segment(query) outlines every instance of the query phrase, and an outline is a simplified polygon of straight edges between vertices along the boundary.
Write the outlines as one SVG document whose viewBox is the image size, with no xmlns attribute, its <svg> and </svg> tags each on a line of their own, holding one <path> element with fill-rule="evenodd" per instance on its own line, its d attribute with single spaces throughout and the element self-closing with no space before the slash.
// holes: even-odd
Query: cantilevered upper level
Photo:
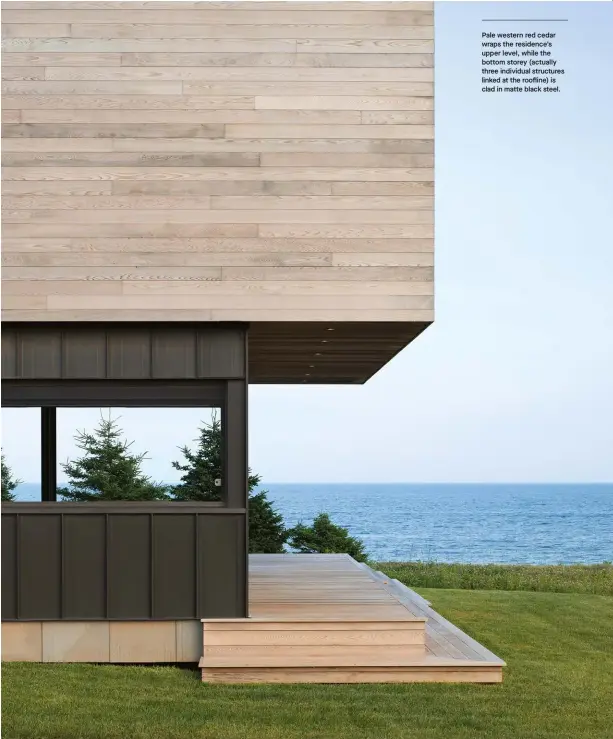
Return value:
<svg viewBox="0 0 613 739">
<path fill-rule="evenodd" d="M 363 382 L 433 321 L 434 151 L 433 120 L 433 2 L 10 2 L 3 6 L 3 319 L 13 322 L 234 322 L 250 324 L 250 378 L 252 382 Z"/>
</svg>

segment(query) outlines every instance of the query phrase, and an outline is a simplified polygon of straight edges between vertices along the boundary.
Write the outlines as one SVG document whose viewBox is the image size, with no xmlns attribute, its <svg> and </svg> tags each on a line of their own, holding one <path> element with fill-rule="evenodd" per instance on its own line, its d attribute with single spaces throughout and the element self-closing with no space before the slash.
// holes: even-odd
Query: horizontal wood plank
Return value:
<svg viewBox="0 0 613 739">
<path fill-rule="evenodd" d="M 155 296 L 136 295 L 108 296 L 91 296 L 84 295 L 52 295 L 42 298 L 40 305 L 29 306 L 22 300 L 23 305 L 14 305 L 16 298 L 5 297 L 9 302 L 6 307 L 25 308 L 38 307 L 53 310 L 169 310 L 197 310 L 206 306 L 207 310 L 255 311 L 267 310 L 272 312 L 279 309 L 281 304 L 286 310 L 362 310 L 364 303 L 364 296 L 317 296 L 316 302 L 309 296 L 272 295 L 268 296 L 256 295 L 207 295 L 204 303 L 202 295 L 185 296 L 177 295 Z M 431 310 L 433 302 L 432 297 L 412 296 L 370 296 L 369 301 L 372 310 Z M 35 296 L 32 300 L 41 301 L 41 296 Z"/>
<path fill-rule="evenodd" d="M 362 238 L 384 239 L 389 238 L 397 239 L 402 238 L 433 238 L 433 227 L 429 225 L 375 225 L 362 223 L 358 224 L 315 224 L 311 225 L 295 224 L 265 224 L 258 227 L 259 237 L 272 238 Z"/>
<path fill-rule="evenodd" d="M 51 209 L 88 210 L 94 209 L 110 210 L 127 209 L 136 211 L 152 209 L 202 210 L 200 209 L 256 211 L 265 210 L 383 210 L 432 210 L 433 197 L 401 197 L 397 196 L 379 197 L 298 195 L 292 196 L 257 195 L 251 196 L 218 196 L 214 195 L 190 196 L 121 195 L 105 197 L 101 196 L 71 196 L 57 197 L 37 195 L 7 195 L 2 200 L 2 210 L 22 210 L 26 209 L 47 210 Z"/>
<path fill-rule="evenodd" d="M 255 381 L 364 381 L 433 319 L 434 171 L 434 3 L 339 0 L 251 3 L 79 0 L 68 3 L 12 2 L 3 9 L 3 318 L 26 321 L 246 321 L 252 324 Z M 325 374 L 305 373 L 294 347 L 310 346 L 321 321 L 351 332 L 330 355 Z M 292 613 L 293 583 L 276 595 Z M 364 604 L 379 596 L 369 587 L 359 596 Z"/>
<path fill-rule="evenodd" d="M 272 17 L 258 9 L 250 10 L 218 9 L 212 10 L 199 8 L 156 10 L 152 9 L 132 10 L 127 6 L 119 9 L 97 10 L 82 10 L 72 7 L 68 10 L 54 9 L 40 9 L 36 11 L 36 21 L 41 24 L 51 24 L 66 23 L 73 25 L 86 24 L 130 23 L 164 25 L 175 23 L 193 23 L 229 25 L 243 24 L 250 25 L 267 24 L 271 21 L 275 24 L 294 24 L 315 25 L 319 22 L 343 25 L 402 25 L 433 26 L 433 13 L 426 11 L 399 11 L 341 10 L 340 5 L 334 10 L 294 10 L 289 7 L 285 10 L 274 10 Z M 8 24 L 31 23 L 33 15 L 31 10 L 15 10 L 8 6 L 3 13 L 3 21 Z"/>
<path fill-rule="evenodd" d="M 12 53 L 32 53 L 36 52 L 49 53 L 127 53 L 144 52 L 155 53 L 174 52 L 177 48 L 177 42 L 173 37 L 151 38 L 56 38 L 49 39 L 31 37 L 3 39 L 2 50 Z M 286 35 L 278 39 L 247 39 L 239 37 L 223 38 L 203 38 L 200 34 L 194 38 L 181 39 L 181 52 L 186 53 L 219 52 L 234 52 L 295 53 L 297 45 L 296 40 L 288 40 Z M 424 29 L 424 38 L 432 38 L 431 29 Z M 165 28 L 160 30 L 164 36 Z M 73 32 L 78 31 L 74 25 Z"/>
<path fill-rule="evenodd" d="M 361 139 L 401 139 L 405 138 L 418 139 L 427 139 L 433 137 L 433 127 L 429 126 L 409 125 L 395 125 L 373 126 L 366 125 L 352 126 L 310 125 L 287 125 L 283 126 L 267 125 L 229 124 L 225 128 L 226 135 L 230 138 L 251 138 L 255 139 L 264 138 L 332 138 L 336 137 L 346 139 L 356 138 Z"/>
<path fill-rule="evenodd" d="M 113 123 L 181 123 L 204 124 L 208 123 L 305 124 L 359 124 L 363 121 L 361 111 L 311 111 L 293 110 L 283 111 L 244 109 L 198 110 L 176 110 L 168 109 L 158 110 L 150 108 L 137 110 L 114 110 L 108 109 L 86 110 L 21 110 L 21 122 L 26 123 L 56 123 L 67 124 L 90 123 L 100 124 Z M 433 123 L 433 113 L 429 111 L 406 112 L 406 118 L 400 122 L 406 123 L 429 124 Z"/>
<path fill-rule="evenodd" d="M 7 65 L 24 66 L 56 67 L 61 66 L 121 66 L 121 54 L 117 53 L 64 53 L 59 52 L 39 53 L 19 52 L 15 53 L 7 52 L 2 54 L 3 63 Z M 47 26 L 47 28 L 53 32 L 53 26 Z M 27 34 L 31 36 L 36 34 Z"/>
<path fill-rule="evenodd" d="M 334 81 L 267 81 L 254 81 L 244 82 L 236 80 L 211 82 L 185 81 L 181 83 L 166 81 L 152 83 L 143 81 L 114 83 L 124 85 L 127 93 L 133 85 L 136 92 L 139 85 L 150 85 L 152 94 L 172 93 L 172 87 L 182 83 L 184 92 L 188 95 L 253 95 L 257 97 L 298 95 L 299 96 L 356 96 L 361 94 L 371 96 L 400 96 L 405 97 L 416 96 L 433 97 L 433 82 L 383 81 L 350 81 L 346 82 Z M 88 94 L 99 91 L 108 92 L 110 83 L 98 82 L 25 82 L 21 83 L 5 83 L 8 93 L 17 85 L 36 85 L 33 90 L 40 89 L 44 91 L 44 85 L 57 85 L 56 92 L 75 92 L 91 90 Z M 165 84 L 171 87 L 156 90 L 155 86 Z M 143 93 L 148 90 L 144 86 Z"/>
<path fill-rule="evenodd" d="M 431 210 L 433 205 L 433 197 L 403 197 L 393 196 L 387 197 L 313 196 L 305 195 L 301 196 L 212 196 L 210 203 L 212 209 L 277 210 L 293 209 L 300 210 L 328 210 L 332 209 L 349 210 L 420 210 L 424 209 Z"/>
<path fill-rule="evenodd" d="M 319 239 L 273 238 L 265 239 L 244 237 L 164 238 L 133 237 L 112 239 L 98 238 L 43 237 L 41 238 L 5 238 L 2 245 L 4 254 L 14 252 L 20 254 L 54 252 L 52 253 L 73 252 L 126 252 L 135 256 L 142 252 L 158 253 L 181 252 L 200 252 L 270 254 L 281 252 L 348 253 L 378 253 L 382 250 L 380 240 L 367 238 Z M 433 252 L 434 239 L 420 238 L 399 239 L 386 239 L 384 247 L 387 253 L 416 253 Z"/>
<path fill-rule="evenodd" d="M 301 167 L 236 167 L 231 169 L 212 167 L 200 169 L 194 167 L 188 168 L 163 168 L 149 167 L 145 169 L 136 167 L 44 167 L 34 166 L 30 167 L 4 166 L 4 179 L 9 180 L 33 181 L 48 180 L 158 180 L 162 179 L 185 181 L 230 180 L 239 181 L 247 180 L 289 182 L 294 181 L 322 181 L 339 182 L 354 181 L 375 182 L 433 182 L 435 172 L 426 168 L 349 168 Z"/>
<path fill-rule="evenodd" d="M 224 136 L 225 127 L 222 123 L 203 124 L 182 124 L 178 123 L 158 124 L 143 123 L 131 124 L 37 124 L 26 123 L 17 125 L 9 124 L 3 126 L 3 136 L 7 138 L 57 138 L 61 139 L 78 138 L 111 138 L 122 137 L 131 138 L 135 137 L 156 138 L 220 138 Z"/>
<path fill-rule="evenodd" d="M 45 80 L 45 70 L 38 67 L 28 66 L 12 66 L 2 65 L 1 76 L 1 80 Z"/>
<path fill-rule="evenodd" d="M 185 224 L 192 223 L 265 224 L 342 223 L 355 224 L 356 216 L 352 211 L 332 210 L 327 211 L 319 210 L 300 211 L 288 210 L 267 211 L 251 210 L 215 210 L 211 209 L 193 210 L 174 209 L 170 210 L 109 210 L 59 209 L 39 210 L 30 209 L 14 211 L 8 210 L 3 211 L 3 220 L 5 224 L 20 223 L 96 223 L 100 224 L 107 223 L 119 224 L 124 223 L 174 223 Z M 367 211 L 362 210 L 359 217 L 362 224 L 433 224 L 434 216 L 432 212 L 427 210 L 407 211 L 403 210 Z"/>
<path fill-rule="evenodd" d="M 194 168 L 207 167 L 257 167 L 260 163 L 260 155 L 252 153 L 213 152 L 201 153 L 171 153 L 101 153 L 79 152 L 9 153 L 2 155 L 2 164 L 6 167 L 47 167 L 55 169 L 65 167 L 87 167 L 103 165 L 121 167 L 146 167 L 161 168 L 190 167 Z"/>
<path fill-rule="evenodd" d="M 369 95 L 359 96 L 351 95 L 346 89 L 345 94 L 334 95 L 324 94 L 320 87 L 318 91 L 308 95 L 255 95 L 255 109 L 276 109 L 287 110 L 292 109 L 309 110 L 433 110 L 433 95 L 428 95 L 416 97 L 411 95 Z"/>
<path fill-rule="evenodd" d="M 124 0 L 54 0 L 54 7 L 63 10 L 74 9 L 85 10 L 89 9 L 100 10 L 129 8 L 133 10 L 140 9 L 177 10 L 176 0 L 129 0 L 129 7 Z M 374 10 L 403 10 L 433 12 L 434 5 L 432 1 L 427 2 L 410 0 L 368 0 L 368 8 Z M 226 0 L 196 0 L 192 2 L 182 0 L 181 10 L 202 9 L 204 1 L 207 9 L 238 10 L 253 10 L 252 0 L 233 0 L 231 5 Z M 335 2 L 324 0 L 292 0 L 292 8 L 296 10 L 339 10 Z M 23 1 L 11 0 L 11 9 L 38 10 L 48 8 L 48 0 L 27 0 Z M 257 6 L 266 11 L 287 9 L 287 0 L 262 0 Z M 364 0 L 343 0 L 342 8 L 346 10 L 364 10 Z"/>
<path fill-rule="evenodd" d="M 4 109 L 4 107 L 1 111 L 1 117 L 2 123 L 20 123 L 21 119 L 22 111 L 18 110 Z"/>
<path fill-rule="evenodd" d="M 119 138 L 114 139 L 113 150 L 117 152 L 132 152 L 149 154 L 155 152 L 168 153 L 225 152 L 238 152 L 267 154 L 320 152 L 333 153 L 349 152 L 354 153 L 434 154 L 434 143 L 432 139 L 396 138 L 375 139 L 371 138 L 240 138 L 200 138 L 196 139 L 174 138 L 149 139 L 145 138 Z M 301 128 L 318 128 L 310 125 Z"/>
<path fill-rule="evenodd" d="M 5 238 L 17 238 L 64 237 L 68 238 L 79 237 L 130 238 L 187 238 L 210 237 L 257 237 L 259 227 L 255 224 L 221 223 L 217 224 L 211 223 L 119 223 L 111 222 L 105 223 L 93 222 L 71 223 L 60 222 L 56 223 L 30 223 L 3 223 L 2 233 Z M 27 272 L 22 278 L 28 279 Z"/>
<path fill-rule="evenodd" d="M 169 94 L 180 95 L 182 91 L 182 81 L 174 81 L 141 80 L 133 81 L 78 81 L 74 82 L 46 81 L 30 81 L 2 82 L 2 93 L 9 95 L 64 95 L 79 94 L 84 95 L 111 94 L 147 94 L 158 95 Z"/>
<path fill-rule="evenodd" d="M 280 181 L 270 180 L 252 181 L 244 180 L 172 181 L 115 180 L 109 184 L 114 195 L 139 194 L 160 194 L 169 196 L 206 194 L 219 196 L 228 195 L 332 195 L 332 183 L 323 181 Z M 411 183 L 416 187 L 410 193 L 421 194 L 425 190 L 417 187 L 423 183 Z M 426 188 L 425 194 L 431 192 Z"/>
<path fill-rule="evenodd" d="M 380 67 L 391 68 L 432 67 L 432 42 L 417 42 L 408 48 L 407 53 L 372 54 L 356 53 L 278 53 L 235 52 L 183 53 L 125 53 L 121 55 L 121 65 L 127 67 L 168 67 L 172 66 L 187 67 L 214 67 L 218 66 L 259 67 L 309 67 L 344 68 L 349 67 L 376 68 Z M 184 38 L 197 35 L 193 26 L 183 28 Z M 281 28 L 282 38 L 287 37 L 287 28 Z M 12 61 L 13 64 L 26 64 L 26 62 Z M 56 66 L 50 58 L 48 66 Z"/>
<path fill-rule="evenodd" d="M 28 37 L 39 38 L 49 38 L 70 37 L 71 33 L 70 24 L 56 22 L 44 23 L 36 22 L 16 23 L 2 22 L 2 38 Z M 38 20 L 38 14 L 30 14 L 29 20 Z M 3 7 L 3 19 L 6 11 Z M 8 8 L 13 6 L 4 6 Z"/>
<path fill-rule="evenodd" d="M 5 296 L 37 296 L 56 295 L 61 296 L 74 295 L 91 296 L 96 295 L 115 296 L 119 295 L 134 296 L 199 296 L 199 300 L 209 296 L 246 296 L 255 294 L 303 296 L 315 301 L 320 296 L 360 296 L 362 300 L 368 296 L 433 296 L 433 282 L 391 282 L 295 281 L 289 282 L 281 280 L 248 282 L 212 281 L 203 282 L 178 280 L 158 281 L 143 281 L 119 280 L 95 281 L 72 280 L 67 278 L 50 281 L 45 280 L 7 281 L 2 289 Z"/>
<path fill-rule="evenodd" d="M 434 165 L 434 156 L 429 154 L 383 153 L 372 154 L 347 152 L 337 153 L 271 153 L 265 152 L 260 155 L 260 163 L 261 167 L 275 166 L 302 166 L 375 167 L 392 167 L 415 168 L 423 167 L 432 169 Z"/>
<path fill-rule="evenodd" d="M 138 81 L 161 80 L 172 81 L 176 80 L 212 82 L 226 81 L 255 82 L 277 81 L 281 82 L 296 81 L 323 83 L 321 82 L 401 81 L 433 83 L 433 71 L 431 67 L 393 68 L 333 68 L 313 67 L 265 66 L 236 67 L 232 66 L 154 67 L 143 66 L 129 67 L 88 67 L 78 68 L 64 67 L 47 67 L 45 71 L 45 79 L 59 81 Z"/>
<path fill-rule="evenodd" d="M 110 95 L 63 95 L 51 94 L 45 95 L 31 94 L 5 95 L 2 102 L 3 108 L 23 110 L 108 110 L 225 110 L 235 109 L 244 110 L 254 109 L 255 99 L 253 95 L 210 95 L 204 96 L 160 95 L 135 95 L 119 94 L 115 91 Z"/>
</svg>

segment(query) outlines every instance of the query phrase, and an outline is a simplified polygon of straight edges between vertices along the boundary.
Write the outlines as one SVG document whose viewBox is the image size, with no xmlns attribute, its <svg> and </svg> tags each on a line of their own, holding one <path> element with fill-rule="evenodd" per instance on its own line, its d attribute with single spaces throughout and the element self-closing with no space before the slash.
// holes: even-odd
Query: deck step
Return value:
<svg viewBox="0 0 613 739">
<path fill-rule="evenodd" d="M 412 665 L 388 667 L 345 668 L 341 667 L 311 668 L 290 667 L 278 668 L 202 668 L 202 682 L 231 684 L 248 683 L 403 683 L 426 682 L 457 683 L 502 683 L 502 667 L 485 664 L 472 666 L 417 664 Z"/>
<path fill-rule="evenodd" d="M 203 620 L 203 654 L 199 666 L 206 670 L 217 668 L 237 669 L 248 668 L 339 668 L 386 667 L 410 663 L 425 657 L 425 619 L 411 618 L 386 621 L 355 619 L 288 619 L 254 618 L 237 620 Z"/>
</svg>

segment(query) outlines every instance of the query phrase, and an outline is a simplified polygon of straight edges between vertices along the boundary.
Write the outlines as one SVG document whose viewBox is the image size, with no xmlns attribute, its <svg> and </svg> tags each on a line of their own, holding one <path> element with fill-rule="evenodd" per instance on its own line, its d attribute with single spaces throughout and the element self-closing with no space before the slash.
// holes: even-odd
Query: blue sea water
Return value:
<svg viewBox="0 0 613 739">
<path fill-rule="evenodd" d="M 429 560 L 442 562 L 555 564 L 560 563 L 595 563 L 613 560 L 613 484 L 348 484 L 288 484 L 276 483 L 263 486 L 289 526 L 301 521 L 308 523 L 320 512 L 328 512 L 334 522 L 342 525 L 365 542 L 367 551 L 377 560 Z M 19 500 L 40 500 L 39 484 L 21 484 L 16 492 Z"/>
</svg>

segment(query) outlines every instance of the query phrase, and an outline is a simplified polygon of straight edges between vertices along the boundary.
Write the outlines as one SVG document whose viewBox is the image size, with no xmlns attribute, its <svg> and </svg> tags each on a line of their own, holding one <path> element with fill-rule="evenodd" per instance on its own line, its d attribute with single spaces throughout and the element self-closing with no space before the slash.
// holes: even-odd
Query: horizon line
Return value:
<svg viewBox="0 0 613 739">
<path fill-rule="evenodd" d="M 588 481 L 584 480 L 564 481 L 536 481 L 532 480 L 512 481 L 382 481 L 311 481 L 284 481 L 269 481 L 261 483 L 256 487 L 262 487 L 266 485 L 613 485 L 613 480 L 596 480 Z M 21 481 L 18 487 L 22 485 L 41 485 L 43 481 Z M 157 481 L 163 484 L 174 485 L 179 485 L 181 481 Z M 57 486 L 69 485 L 69 481 L 58 481 Z"/>
</svg>

